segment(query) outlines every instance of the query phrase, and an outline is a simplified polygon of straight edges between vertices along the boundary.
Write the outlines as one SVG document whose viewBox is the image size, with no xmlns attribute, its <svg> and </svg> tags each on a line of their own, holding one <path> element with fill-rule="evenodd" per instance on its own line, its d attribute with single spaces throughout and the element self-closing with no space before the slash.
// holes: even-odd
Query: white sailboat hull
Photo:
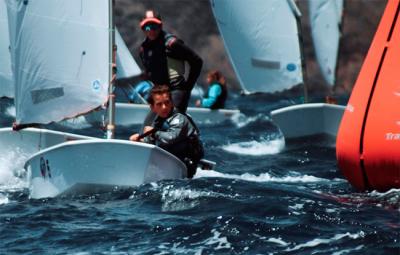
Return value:
<svg viewBox="0 0 400 255">
<path fill-rule="evenodd" d="M 6 151 L 12 150 L 19 151 L 17 152 L 26 156 L 30 156 L 35 153 L 52 146 L 69 141 L 74 140 L 95 139 L 91 137 L 73 134 L 64 132 L 54 131 L 43 129 L 29 128 L 18 131 L 13 131 L 12 128 L 0 128 L 0 152 L 3 156 Z"/>
<path fill-rule="evenodd" d="M 106 140 L 95 139 L 89 140 L 73 141 L 60 144 L 34 154 L 25 164 L 25 168 L 28 172 L 30 179 L 29 185 L 31 197 L 35 198 L 46 197 L 53 197 L 66 192 L 73 192 L 73 189 L 79 187 L 80 190 L 86 185 L 90 187 L 94 185 L 101 186 L 135 186 L 145 183 L 167 179 L 179 179 L 187 177 L 187 171 L 185 166 L 178 158 L 156 146 L 147 144 L 118 140 Z"/>
<path fill-rule="evenodd" d="M 327 134 L 336 137 L 340 122 L 346 106 L 321 103 L 309 103 L 305 104 L 295 105 L 271 111 L 271 116 L 274 123 L 279 127 L 285 138 L 295 138 L 320 134 Z"/>
<path fill-rule="evenodd" d="M 120 103 L 116 103 L 115 122 L 116 126 L 124 126 L 139 125 L 143 124 L 146 116 L 150 110 L 149 106 L 144 104 L 136 104 Z M 200 108 L 188 107 L 187 113 L 194 119 L 196 123 L 215 123 L 222 122 L 229 119 L 235 115 L 240 114 L 240 110 L 223 109 L 213 110 L 206 108 Z M 85 116 L 86 120 L 93 125 L 99 125 L 105 120 L 104 117 L 106 113 L 105 111 L 95 111 Z"/>
</svg>

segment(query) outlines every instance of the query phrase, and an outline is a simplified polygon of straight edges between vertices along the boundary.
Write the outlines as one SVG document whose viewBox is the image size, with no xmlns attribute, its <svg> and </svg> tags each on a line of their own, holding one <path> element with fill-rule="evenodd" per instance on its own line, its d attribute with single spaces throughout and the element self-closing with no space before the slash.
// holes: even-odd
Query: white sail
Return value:
<svg viewBox="0 0 400 255">
<path fill-rule="evenodd" d="M 12 82 L 11 59 L 10 51 L 9 47 L 10 45 L 7 15 L 7 10 L 6 5 L 4 0 L 0 0 L 0 97 L 8 97 L 12 98 L 14 94 L 14 88 Z"/>
<path fill-rule="evenodd" d="M 211 0 L 212 9 L 226 48 L 232 64 L 243 90 L 250 92 L 273 92 L 285 90 L 303 82 L 302 63 L 297 18 L 301 15 L 293 1 L 289 0 Z"/>
<path fill-rule="evenodd" d="M 126 45 L 117 29 L 116 30 L 115 37 L 117 48 L 117 55 L 116 62 L 118 69 L 117 74 L 117 79 L 130 77 L 139 75 L 141 72 L 141 70 L 135 61 L 128 48 Z"/>
<path fill-rule="evenodd" d="M 309 0 L 309 10 L 311 30 L 312 38 L 318 63 L 323 76 L 329 86 L 334 86 L 336 77 L 336 69 L 339 47 L 339 42 L 341 34 L 340 27 L 342 19 L 343 4 L 343 0 Z"/>
<path fill-rule="evenodd" d="M 17 124 L 34 123 L 47 123 L 64 119 L 92 110 L 107 101 L 109 81 L 109 24 L 108 2 L 95 0 L 46 0 L 36 1 L 6 0 L 9 19 L 12 65 L 15 82 L 15 90 L 16 120 Z"/>
</svg>

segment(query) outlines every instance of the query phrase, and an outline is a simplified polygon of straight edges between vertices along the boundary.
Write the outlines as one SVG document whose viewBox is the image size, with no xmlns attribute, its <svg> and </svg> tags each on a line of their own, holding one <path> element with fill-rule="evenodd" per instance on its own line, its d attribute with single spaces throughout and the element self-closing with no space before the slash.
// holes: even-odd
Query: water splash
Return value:
<svg viewBox="0 0 400 255">
<path fill-rule="evenodd" d="M 192 189 L 176 188 L 172 185 L 168 185 L 162 188 L 162 199 L 161 197 L 162 205 L 162 211 L 166 212 L 169 211 L 180 211 L 190 209 L 195 207 L 200 204 L 200 199 L 205 198 L 217 198 L 228 197 L 232 198 L 232 196 L 225 194 L 215 192 L 211 191 L 200 191 Z"/>
<path fill-rule="evenodd" d="M 232 122 L 238 127 L 236 128 L 242 128 L 250 124 L 260 120 L 270 121 L 270 119 L 267 115 L 261 114 L 257 114 L 256 116 L 248 117 L 245 115 L 241 113 L 240 114 L 236 114 L 231 117 Z"/>
<path fill-rule="evenodd" d="M 27 182 L 25 178 L 25 170 L 22 168 L 25 162 L 29 155 L 23 153 L 21 149 L 15 147 L 14 150 L 3 151 L 3 153 L 0 157 L 0 190 L 13 190 L 25 188 L 27 187 Z"/>
<path fill-rule="evenodd" d="M 0 204 L 6 204 L 10 202 L 8 197 L 9 193 L 21 190 L 27 187 L 28 184 L 23 166 L 26 158 L 29 156 L 23 153 L 18 147 L 13 150 L 2 151 L 4 152 L 0 157 Z"/>
<path fill-rule="evenodd" d="M 327 182 L 331 182 L 331 180 L 316 177 L 309 175 L 298 175 L 294 174 L 289 176 L 277 177 L 272 176 L 268 173 L 263 173 L 259 175 L 249 174 L 251 173 L 245 173 L 240 175 L 230 174 L 226 174 L 222 173 L 212 170 L 205 170 L 197 169 L 196 175 L 193 177 L 196 178 L 215 177 L 231 179 L 236 179 L 253 182 L 266 182 L 289 183 L 304 183 Z"/>
<path fill-rule="evenodd" d="M 255 156 L 268 155 L 278 154 L 284 149 L 285 145 L 285 139 L 281 136 L 271 140 L 265 139 L 260 140 L 262 141 L 250 141 L 235 143 L 223 146 L 222 149 L 228 152 L 238 154 Z"/>
</svg>

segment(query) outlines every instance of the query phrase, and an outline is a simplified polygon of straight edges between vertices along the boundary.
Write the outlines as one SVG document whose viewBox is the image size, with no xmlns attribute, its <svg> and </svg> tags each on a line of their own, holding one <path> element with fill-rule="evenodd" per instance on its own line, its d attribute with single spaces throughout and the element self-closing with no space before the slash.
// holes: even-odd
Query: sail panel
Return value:
<svg viewBox="0 0 400 255">
<path fill-rule="evenodd" d="M 296 17 L 288 1 L 276 0 L 250 0 L 246 1 L 236 0 L 211 0 L 212 9 L 229 57 L 243 90 L 251 93 L 256 92 L 273 92 L 285 90 L 303 82 L 301 53 L 299 41 L 299 35 Z"/>
<path fill-rule="evenodd" d="M 14 88 L 12 78 L 11 60 L 10 49 L 10 44 L 8 24 L 7 9 L 4 0 L 0 0 L 0 59 L 0 97 L 5 97 L 14 98 Z"/>
<path fill-rule="evenodd" d="M 317 59 L 321 72 L 326 82 L 330 86 L 334 86 L 336 77 L 336 69 L 339 47 L 339 42 L 341 34 L 340 27 L 342 19 L 343 4 L 343 0 L 309 0 L 309 9 L 311 30 L 312 38 Z"/>
<path fill-rule="evenodd" d="M 83 1 L 77 0 L 44 0 L 38 1 L 6 0 L 11 33 L 10 33 L 12 61 L 16 89 L 15 102 L 17 115 L 16 120 L 17 124 L 38 123 L 47 123 L 73 117 L 91 110 L 107 101 L 109 81 L 109 22 L 108 1 L 88 0 Z"/>
<path fill-rule="evenodd" d="M 117 79 L 127 78 L 130 77 L 137 76 L 141 74 L 141 70 L 134 59 L 125 43 L 118 30 L 117 28 L 116 31 L 115 36 L 117 48 L 117 58 L 116 60 L 118 69 L 117 74 Z"/>
</svg>

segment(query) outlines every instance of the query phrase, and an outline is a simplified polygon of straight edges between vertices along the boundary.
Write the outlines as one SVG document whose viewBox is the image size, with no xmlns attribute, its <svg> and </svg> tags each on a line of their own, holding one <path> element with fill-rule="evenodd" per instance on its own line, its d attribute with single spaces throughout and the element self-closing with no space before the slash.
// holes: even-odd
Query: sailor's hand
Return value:
<svg viewBox="0 0 400 255">
<path fill-rule="evenodd" d="M 144 133 L 146 133 L 154 129 L 152 126 L 145 126 L 143 130 Z"/>
<path fill-rule="evenodd" d="M 130 141 L 137 141 L 135 142 L 139 141 L 139 134 L 136 133 L 136 134 L 131 135 L 129 138 Z"/>
</svg>

